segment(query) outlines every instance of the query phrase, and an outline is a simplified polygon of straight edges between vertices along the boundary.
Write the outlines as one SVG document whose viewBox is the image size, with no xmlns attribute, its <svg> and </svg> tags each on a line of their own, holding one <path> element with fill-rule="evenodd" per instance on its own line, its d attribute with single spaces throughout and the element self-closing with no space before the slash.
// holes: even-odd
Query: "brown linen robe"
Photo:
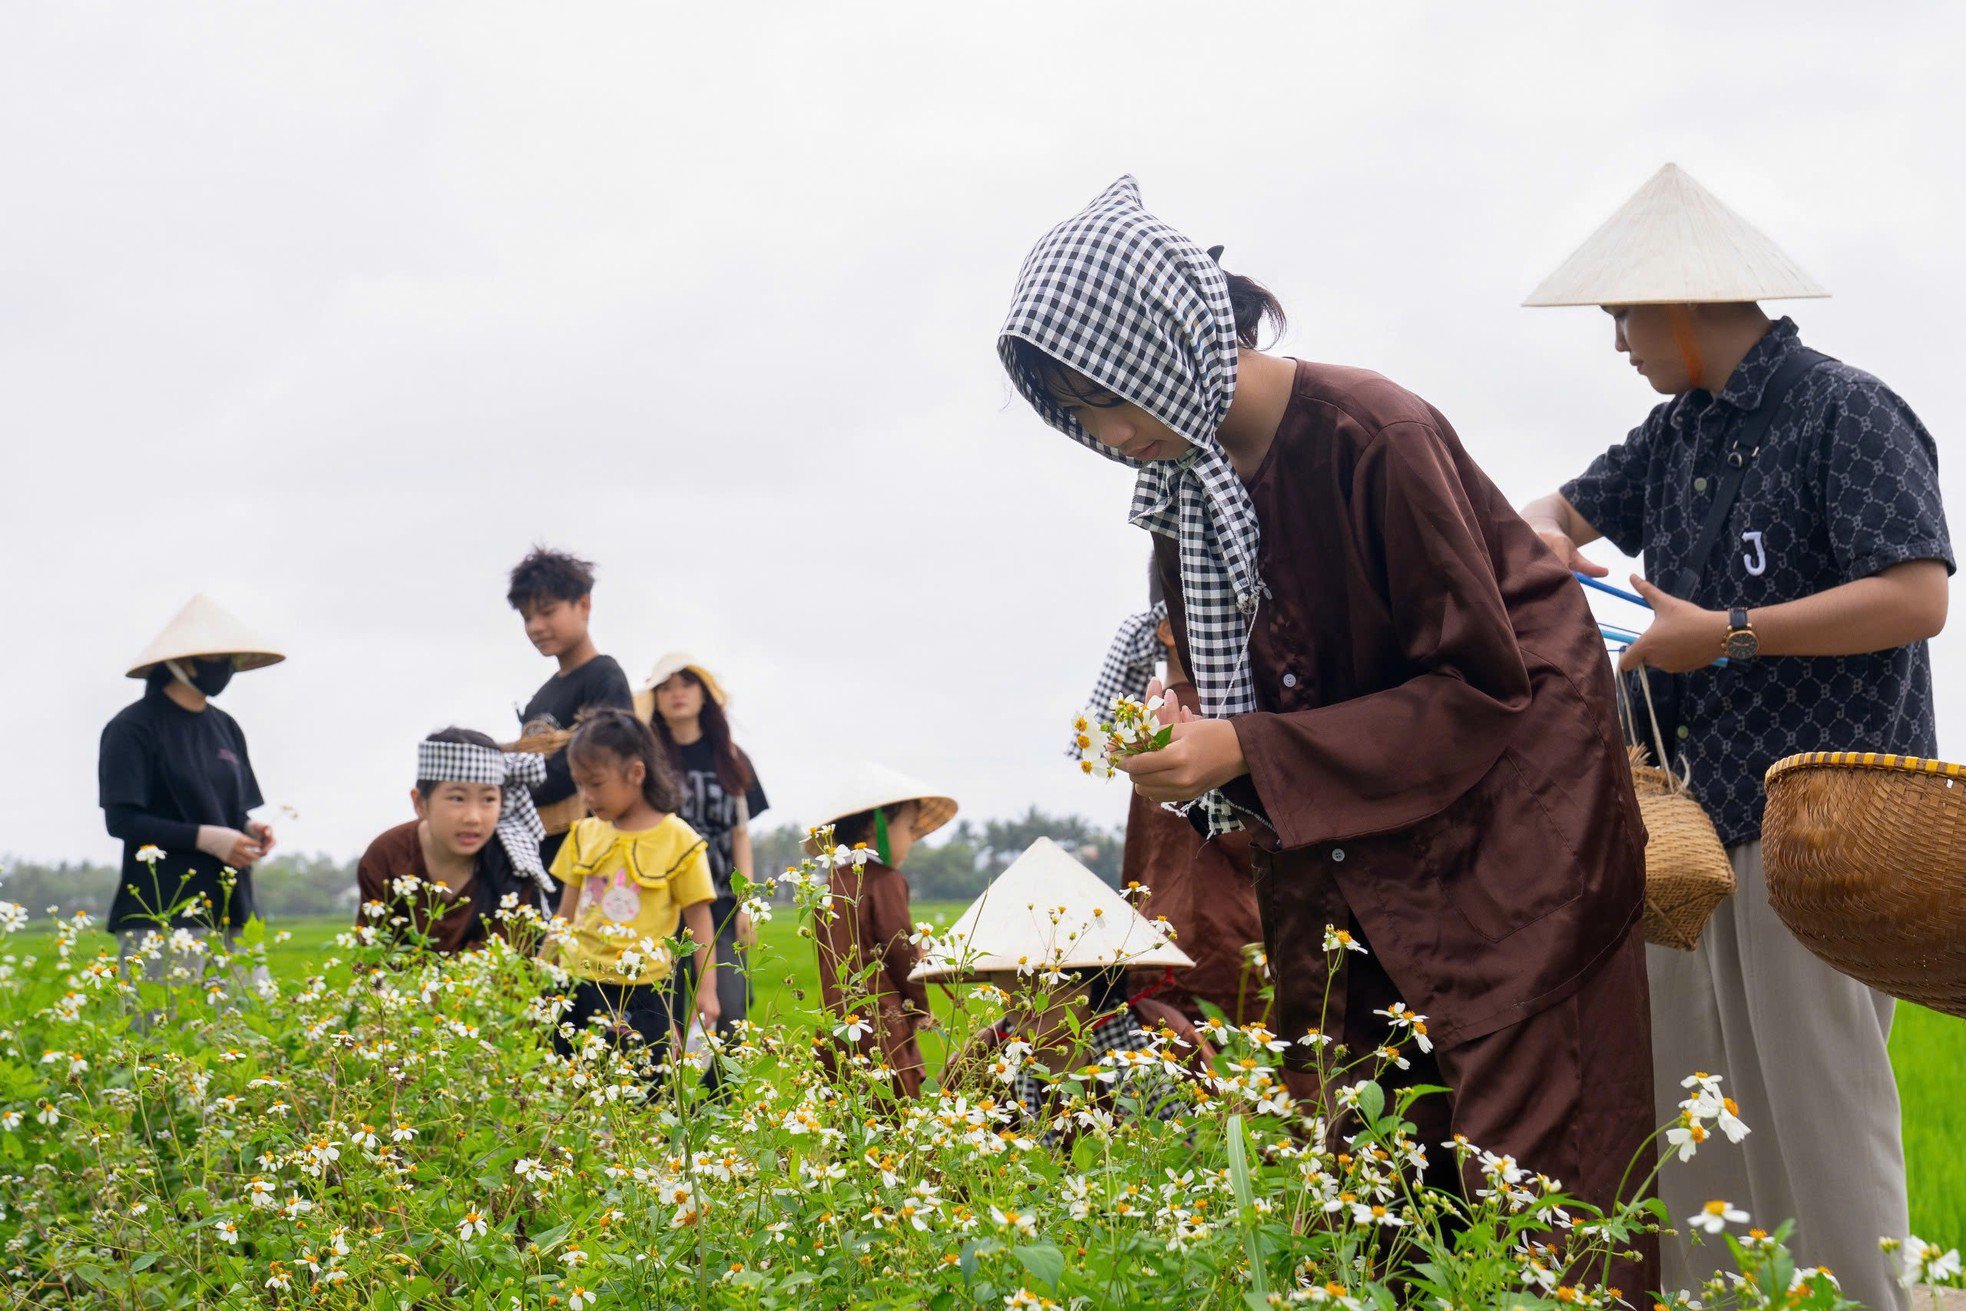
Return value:
<svg viewBox="0 0 1966 1311">
<path fill-rule="evenodd" d="M 853 1046 L 869 1052 L 877 1040 L 884 1058 L 895 1073 L 894 1090 L 910 1098 L 919 1094 L 925 1065 L 914 1031 L 930 1014 L 926 984 L 908 977 L 919 961 L 919 950 L 908 940 L 913 931 L 908 884 L 901 872 L 871 859 L 862 868 L 835 868 L 830 877 L 831 910 L 820 914 L 815 935 L 823 1005 L 836 1016 L 857 1013 L 873 1030 Z"/>
<path fill-rule="evenodd" d="M 391 931 L 388 918 L 399 915 L 409 920 L 417 932 L 428 936 L 431 949 L 444 954 L 456 953 L 484 940 L 488 927 L 478 918 L 472 900 L 470 883 L 452 893 L 427 891 L 409 901 L 397 896 L 391 885 L 394 879 L 407 876 L 432 884 L 421 846 L 418 821 L 414 820 L 389 828 L 373 840 L 357 864 L 358 897 L 356 924 L 372 926 L 385 935 Z M 382 902 L 389 910 L 381 920 L 370 920 L 364 909 L 369 902 Z M 436 905 L 448 903 L 446 910 L 433 916 Z"/>
<path fill-rule="evenodd" d="M 1640 922 L 1645 838 L 1616 721 L 1609 663 L 1580 588 L 1464 451 L 1446 418 L 1423 401 L 1371 371 L 1303 362 L 1272 448 L 1247 483 L 1261 527 L 1260 573 L 1273 593 L 1256 611 L 1248 653 L 1259 710 L 1233 719 L 1250 772 L 1225 791 L 1256 814 L 1253 872 L 1276 992 L 1278 1033 L 1291 1039 L 1316 1026 L 1367 1052 L 1386 1034 L 1372 1010 L 1395 998 L 1428 1016 L 1453 1130 L 1561 1180 L 1583 1199 L 1604 1206 L 1652 1129 L 1649 1025 Z M 1375 954 L 1354 955 L 1327 1005 L 1325 925 L 1351 928 Z M 1178 642 L 1187 649 L 1175 542 L 1156 536 L 1156 554 Z M 1630 1295 L 1656 1287 L 1656 1243 L 1642 1264 L 1618 1263 L 1611 1280 Z"/>
<path fill-rule="evenodd" d="M 1250 839 L 1247 833 L 1224 834 L 1206 843 L 1186 819 L 1137 794 L 1132 797 L 1125 835 L 1122 883 L 1138 883 L 1150 891 L 1138 909 L 1150 919 L 1164 916 L 1175 932 L 1177 944 L 1196 962 L 1192 968 L 1173 971 L 1171 981 L 1161 969 L 1132 971 L 1130 983 L 1133 996 L 1151 995 L 1199 1022 L 1203 1015 L 1196 1001 L 1209 1002 L 1238 1024 L 1263 1018 L 1263 979 L 1259 971 L 1245 972 L 1244 947 L 1263 941 L 1250 864 Z M 1191 682 L 1171 684 L 1167 692 L 1188 708 L 1199 711 L 1199 698 Z"/>
</svg>

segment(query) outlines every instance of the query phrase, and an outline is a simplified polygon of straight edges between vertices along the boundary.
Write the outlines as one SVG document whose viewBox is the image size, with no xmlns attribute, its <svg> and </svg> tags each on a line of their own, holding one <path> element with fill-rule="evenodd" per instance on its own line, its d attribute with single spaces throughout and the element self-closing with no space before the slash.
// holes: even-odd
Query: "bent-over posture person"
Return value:
<svg viewBox="0 0 1966 1311">
<path fill-rule="evenodd" d="M 1319 1025 L 1326 990 L 1325 925 L 1362 937 L 1371 954 L 1348 953 L 1325 1023 L 1354 1050 L 1368 1053 L 1389 1039 L 1373 1012 L 1390 995 L 1427 1016 L 1437 1048 L 1403 1076 L 1451 1088 L 1415 1107 L 1423 1141 L 1441 1143 L 1454 1131 L 1553 1177 L 1593 1205 L 1608 1207 L 1654 1127 L 1641 915 L 1643 838 L 1602 644 L 1577 586 L 1469 456 L 1441 412 L 1384 377 L 1363 369 L 1282 358 L 1255 349 L 1263 321 L 1282 322 L 1274 297 L 1144 210 L 1135 182 L 1126 177 L 1042 238 L 1026 260 L 998 348 L 1014 384 L 1044 419 L 1079 442 L 1139 471 L 1131 519 L 1152 532 L 1178 646 L 1207 718 L 1184 713 L 1169 746 L 1123 763 L 1148 800 L 1193 803 L 1215 835 L 1248 827 L 1281 1035 L 1292 1039 Z M 1608 1282 L 1628 1292 L 1656 1287 L 1656 1245 L 1639 1260 L 1614 1263 Z"/>
<path fill-rule="evenodd" d="M 410 796 L 415 818 L 384 831 L 371 841 L 357 865 L 357 922 L 391 938 L 411 937 L 444 955 L 482 944 L 490 935 L 506 933 L 500 911 L 536 905 L 552 888 L 538 852 L 543 832 L 527 784 L 544 778 L 544 759 L 536 755 L 503 753 L 487 734 L 449 726 L 419 743 L 416 780 Z"/>
<path fill-rule="evenodd" d="M 1009 1000 L 1002 1015 L 951 1057 L 941 1080 L 942 1088 L 994 1096 L 1007 1082 L 1023 1119 L 1051 1145 L 1069 1144 L 1082 1124 L 1080 1114 L 1139 1114 L 1168 1120 L 1193 1108 L 1179 1093 L 1177 1072 L 1206 1072 L 1214 1052 L 1183 1013 L 1159 999 L 1130 997 L 1128 976 L 1192 967 L 1192 959 L 1091 871 L 1049 839 L 1039 839 L 998 876 L 951 927 L 945 945 L 915 968 L 913 977 L 923 981 L 984 983 Z M 1063 1075 L 1101 1066 L 1107 1075 L 1080 1087 Z M 1152 1053 L 1165 1059 L 1133 1064 L 1132 1053 Z"/>
<path fill-rule="evenodd" d="M 1663 1173 L 1660 1191 L 1680 1229 L 1711 1198 L 1733 1202 L 1767 1230 L 1793 1217 L 1797 1259 L 1834 1270 L 1846 1294 L 1869 1307 L 1904 1307 L 1908 1300 L 1877 1240 L 1904 1237 L 1908 1224 L 1897 1090 L 1887 1048 L 1893 1002 L 1811 956 L 1773 913 L 1763 878 L 1760 840 L 1766 770 L 1780 757 L 1807 750 L 1870 750 L 1929 757 L 1937 753 L 1928 639 L 1943 627 L 1953 556 L 1938 486 L 1934 441 L 1905 402 L 1872 375 L 1807 350 L 1792 320 L 1769 321 L 1758 300 L 1825 295 L 1782 252 L 1670 164 L 1532 295 L 1528 305 L 1600 305 L 1610 315 L 1613 345 L 1665 401 L 1578 477 L 1523 511 L 1563 564 L 1595 576 L 1607 572 L 1577 550 L 1602 536 L 1645 564 L 1633 582 L 1657 614 L 1622 661 L 1667 675 L 1677 720 L 1666 741 L 1731 853 L 1738 891 L 1716 911 L 1695 951 L 1649 950 L 1658 1115 L 1670 1116 L 1689 1070 L 1721 1073 L 1753 1132 L 1739 1146 L 1709 1149 Z M 1724 1245 L 1680 1239 L 1666 1247 L 1669 1283 L 1690 1286 L 1729 1261 Z M 1759 415 L 1763 433 L 1742 442 Z"/>
</svg>

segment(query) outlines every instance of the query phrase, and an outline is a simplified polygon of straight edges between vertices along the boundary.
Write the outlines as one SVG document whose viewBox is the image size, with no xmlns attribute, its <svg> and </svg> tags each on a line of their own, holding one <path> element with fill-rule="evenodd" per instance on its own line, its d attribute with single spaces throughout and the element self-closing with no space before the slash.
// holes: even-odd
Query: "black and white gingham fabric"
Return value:
<svg viewBox="0 0 1966 1311">
<path fill-rule="evenodd" d="M 501 812 L 495 831 L 512 864 L 551 897 L 557 895 L 538 851 L 545 832 L 531 796 L 531 789 L 546 781 L 545 756 L 531 753 L 508 753 L 475 744 L 424 740 L 419 743 L 417 777 L 419 781 L 491 784 L 502 788 Z"/>
<path fill-rule="evenodd" d="M 1110 1053 L 1122 1051 L 1153 1051 L 1157 1040 L 1138 1020 L 1130 1007 L 1124 1007 L 1094 1023 L 1085 1036 L 1090 1063 L 1098 1064 Z M 1159 1119 L 1172 1118 L 1182 1106 L 1175 1096 L 1175 1080 L 1158 1070 L 1151 1075 L 1123 1077 L 1118 1085 L 1126 1094 L 1137 1099 L 1146 1112 Z M 1026 1065 L 1013 1076 L 1012 1088 L 1019 1104 L 1030 1120 L 1041 1124 L 1049 1118 L 1050 1091 L 1056 1076 L 1041 1078 Z M 1048 1145 L 1058 1141 L 1056 1129 L 1048 1129 L 1040 1136 Z"/>
<path fill-rule="evenodd" d="M 1088 713 L 1095 716 L 1109 713 L 1116 699 L 1123 696 L 1138 699 L 1143 697 L 1153 675 L 1160 651 L 1157 629 L 1167 616 L 1166 603 L 1158 601 L 1150 610 L 1129 616 L 1121 622 L 1110 645 L 1088 704 Z M 1076 757 L 1079 753 L 1076 733 L 1066 753 Z"/>
<path fill-rule="evenodd" d="M 1190 671 L 1206 715 L 1225 718 L 1256 709 L 1246 655 L 1250 622 L 1268 590 L 1258 574 L 1259 527 L 1250 498 L 1215 437 L 1234 395 L 1239 350 L 1226 279 L 1208 252 L 1145 210 L 1134 178 L 1125 175 L 1082 211 L 1045 234 L 1026 259 L 999 343 L 1000 356 L 1021 394 L 1048 423 L 1096 451 L 1139 470 L 1129 521 L 1178 541 Z M 1012 339 L 1023 339 L 1121 399 L 1136 404 L 1191 444 L 1180 459 L 1139 462 L 1101 445 L 1017 362 Z M 1201 798 L 1213 833 L 1244 827 L 1237 814 L 1219 792 Z"/>
</svg>

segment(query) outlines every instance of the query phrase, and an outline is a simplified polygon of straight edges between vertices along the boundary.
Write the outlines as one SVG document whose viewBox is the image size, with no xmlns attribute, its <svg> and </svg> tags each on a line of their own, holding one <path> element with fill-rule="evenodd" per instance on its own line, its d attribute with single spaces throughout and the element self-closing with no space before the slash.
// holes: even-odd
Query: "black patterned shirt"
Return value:
<svg viewBox="0 0 1966 1311">
<path fill-rule="evenodd" d="M 1907 404 L 1875 377 L 1833 360 L 1806 372 L 1784 399 L 1746 473 L 1735 506 L 1691 601 L 1707 609 L 1758 608 L 1796 600 L 1915 559 L 1954 561 L 1939 491 L 1934 441 Z M 1680 758 L 1690 765 L 1692 786 L 1728 846 L 1754 840 L 1760 833 L 1766 769 L 1784 755 L 1813 750 L 1870 750 L 1930 757 L 1938 754 L 1928 645 L 1922 643 L 1849 657 L 1769 657 L 1679 675 Z M 1800 346 L 1796 326 L 1784 317 L 1750 350 L 1719 393 L 1694 389 L 1661 404 L 1626 438 L 1561 490 L 1581 516 L 1627 555 L 1643 557 L 1647 578 L 1673 580 L 1690 555 L 1723 471 L 1723 453 L 1787 354 Z"/>
</svg>

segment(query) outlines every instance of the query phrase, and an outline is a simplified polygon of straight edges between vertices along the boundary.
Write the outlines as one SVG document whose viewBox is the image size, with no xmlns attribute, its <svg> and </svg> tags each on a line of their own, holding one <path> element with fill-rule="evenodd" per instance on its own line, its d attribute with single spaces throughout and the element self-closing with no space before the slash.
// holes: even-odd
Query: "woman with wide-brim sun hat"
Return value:
<svg viewBox="0 0 1966 1311">
<path fill-rule="evenodd" d="M 728 1034 L 747 1016 L 750 997 L 748 953 L 756 941 L 755 927 L 737 892 L 737 878 L 755 884 L 756 874 L 750 824 L 770 805 L 749 756 L 735 743 L 726 713 L 729 697 L 721 681 L 701 662 L 684 653 L 674 652 L 661 656 L 635 695 L 635 713 L 649 724 L 675 771 L 683 793 L 681 816 L 705 841 L 717 896 L 711 912 L 716 928 L 717 989 L 721 1008 L 719 1031 Z M 677 972 L 678 987 L 694 988 L 695 958 L 690 957 Z"/>
<path fill-rule="evenodd" d="M 106 926 L 118 936 L 126 959 L 151 932 L 168 936 L 175 928 L 230 939 L 255 913 L 251 868 L 274 849 L 272 826 L 249 815 L 263 803 L 242 730 L 231 716 L 211 703 L 238 673 L 279 663 L 285 655 L 202 593 L 192 598 L 129 666 L 126 676 L 144 681 L 144 695 L 116 715 L 102 732 L 99 757 L 99 797 L 109 833 L 123 842 L 122 872 Z"/>
<path fill-rule="evenodd" d="M 1138 472 L 1130 520 L 1151 531 L 1183 666 L 1196 684 L 1202 713 L 1170 709 L 1171 744 L 1120 762 L 1148 800 L 1184 806 L 1213 834 L 1247 828 L 1281 1036 L 1296 1040 L 1317 1027 L 1363 1053 L 1403 1037 L 1378 1019 L 1396 1000 L 1429 1018 L 1433 1052 L 1409 1051 L 1410 1070 L 1392 1076 L 1449 1088 L 1411 1108 L 1424 1142 L 1459 1134 L 1560 1180 L 1590 1204 L 1609 1209 L 1654 1130 L 1642 917 L 1644 838 L 1601 640 L 1580 589 L 1467 452 L 1445 416 L 1425 401 L 1370 370 L 1297 360 L 1258 349 L 1261 328 L 1283 322 L 1276 297 L 1146 210 L 1130 176 L 1043 236 L 1026 260 L 997 346 L 1017 390 L 1052 427 Z M 1370 954 L 1347 952 L 1327 1010 L 1327 924 L 1369 945 Z M 1642 1261 L 1614 1262 L 1609 1283 L 1628 1290 L 1656 1288 L 1656 1245 Z M 1294 1044 L 1291 1059 L 1309 1065 L 1314 1049 Z"/>
<path fill-rule="evenodd" d="M 820 808 L 813 827 L 833 826 L 835 847 L 859 848 L 858 859 L 835 865 L 829 876 L 829 904 L 818 913 L 815 931 L 822 1001 L 840 1023 L 840 1038 L 856 1054 L 879 1058 L 895 1094 L 912 1097 L 920 1093 L 925 1067 L 916 1032 L 932 1022 L 926 986 L 911 975 L 920 960 L 910 908 L 910 889 L 901 869 L 916 842 L 948 823 L 957 814 L 957 802 L 939 790 L 884 766 L 863 762 L 848 766 L 836 782 L 832 800 Z"/>
</svg>

